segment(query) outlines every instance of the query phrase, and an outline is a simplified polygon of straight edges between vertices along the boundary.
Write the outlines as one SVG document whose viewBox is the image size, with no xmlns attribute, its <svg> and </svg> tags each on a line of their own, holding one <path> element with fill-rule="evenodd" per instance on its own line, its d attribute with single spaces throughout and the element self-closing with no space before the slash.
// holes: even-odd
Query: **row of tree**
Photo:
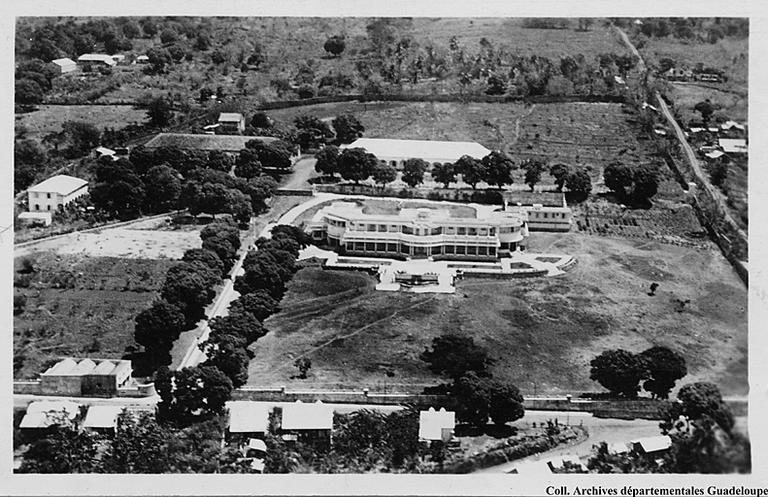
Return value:
<svg viewBox="0 0 768 497">
<path fill-rule="evenodd" d="M 449 395 L 453 398 L 457 420 L 479 427 L 485 427 L 489 418 L 496 424 L 502 425 L 520 418 L 524 415 L 523 398 L 518 388 L 512 384 L 492 377 L 489 369 L 494 362 L 485 349 L 475 344 L 473 338 L 454 333 L 448 333 L 433 339 L 432 348 L 424 351 L 419 358 L 428 363 L 429 370 L 434 373 L 447 376 L 453 382 L 439 386 L 436 390 Z"/>
<path fill-rule="evenodd" d="M 463 156 L 454 163 L 439 163 L 432 165 L 421 159 L 413 158 L 404 161 L 402 179 L 408 186 L 415 187 L 423 182 L 425 173 L 431 170 L 431 177 L 446 188 L 453 182 L 457 182 L 457 175 L 474 189 L 482 181 L 500 188 L 514 183 L 513 172 L 519 167 L 525 171 L 525 181 L 533 191 L 535 185 L 540 182 L 542 173 L 547 171 L 554 179 L 559 191 L 566 187 L 569 191 L 586 197 L 592 189 L 591 179 L 587 170 L 583 168 L 575 168 L 562 164 L 555 164 L 548 168 L 545 162 L 538 159 L 525 160 L 518 167 L 506 153 L 499 151 L 494 151 L 481 159 L 476 159 L 468 155 Z M 361 148 L 349 148 L 341 150 L 331 145 L 325 147 L 316 154 L 315 170 L 332 179 L 338 174 L 342 179 L 357 182 L 371 178 L 374 182 L 383 186 L 397 178 L 397 171 L 394 166 L 379 160 L 372 154 Z"/>
<path fill-rule="evenodd" d="M 630 398 L 636 398 L 641 386 L 655 398 L 667 399 L 677 380 L 683 378 L 687 373 L 686 361 L 682 355 L 664 346 L 654 346 L 638 354 L 621 349 L 608 350 L 595 357 L 590 363 L 590 378 L 599 383 L 614 395 Z"/>
<path fill-rule="evenodd" d="M 183 331 L 193 328 L 200 320 L 205 318 L 205 308 L 215 297 L 215 289 L 225 275 L 232 267 L 240 247 L 240 234 L 237 226 L 230 222 L 220 220 L 205 227 L 200 234 L 203 241 L 202 248 L 187 250 L 180 261 L 169 269 L 160 292 L 160 298 L 149 307 L 136 316 L 134 336 L 136 341 L 144 347 L 147 367 L 152 370 L 170 364 L 172 359 L 170 353 L 174 343 Z"/>
</svg>

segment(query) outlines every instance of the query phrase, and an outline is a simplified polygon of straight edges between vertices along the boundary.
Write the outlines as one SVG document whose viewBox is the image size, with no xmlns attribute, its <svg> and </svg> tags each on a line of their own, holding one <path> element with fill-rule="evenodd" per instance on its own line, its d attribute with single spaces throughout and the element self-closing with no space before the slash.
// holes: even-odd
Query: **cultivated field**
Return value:
<svg viewBox="0 0 768 497">
<path fill-rule="evenodd" d="M 117 106 L 97 105 L 74 105 L 70 106 L 50 105 L 39 105 L 37 111 L 16 115 L 16 126 L 24 126 L 28 131 L 26 135 L 30 138 L 40 140 L 45 136 L 51 133 L 57 133 L 62 131 L 62 124 L 68 121 L 80 121 L 95 124 L 101 129 L 108 128 L 120 129 L 131 124 L 140 124 L 147 120 L 146 110 L 138 109 L 128 105 Z"/>
<path fill-rule="evenodd" d="M 15 292 L 26 299 L 14 319 L 14 378 L 30 378 L 42 371 L 49 362 L 64 356 L 103 358 L 118 358 L 123 356 L 127 347 L 135 346 L 133 338 L 133 318 L 153 301 L 164 280 L 166 271 L 175 261 L 162 261 L 133 258 L 93 257 L 46 252 L 15 258 Z"/>
<path fill-rule="evenodd" d="M 747 298 L 745 288 L 713 244 L 702 250 L 651 241 L 587 235 L 535 233 L 530 240 L 530 251 L 567 253 L 575 256 L 579 264 L 561 277 L 510 281 L 466 279 L 458 283 L 456 295 L 407 294 L 373 291 L 374 278 L 361 273 L 303 269 L 296 275 L 281 306 L 283 311 L 265 322 L 271 332 L 252 346 L 256 357 L 250 365 L 249 385 L 307 388 L 370 388 L 380 390 L 416 391 L 440 380 L 417 358 L 434 337 L 449 330 L 469 335 L 486 347 L 497 361 L 493 373 L 511 380 L 527 393 L 594 391 L 600 387 L 589 379 L 589 360 L 607 348 L 621 347 L 638 352 L 656 343 L 671 346 L 686 356 L 690 373 L 685 381 L 714 380 L 726 394 L 743 394 L 747 391 L 746 370 L 747 336 Z M 308 356 L 313 363 L 307 381 L 292 378 L 298 371 L 292 364 L 298 356 Z M 661 284 L 654 297 L 647 295 L 652 281 Z"/>
</svg>

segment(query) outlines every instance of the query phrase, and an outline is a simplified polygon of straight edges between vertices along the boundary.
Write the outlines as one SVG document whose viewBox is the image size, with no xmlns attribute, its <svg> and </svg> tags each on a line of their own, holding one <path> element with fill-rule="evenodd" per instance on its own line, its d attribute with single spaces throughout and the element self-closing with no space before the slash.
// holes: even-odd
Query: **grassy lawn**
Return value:
<svg viewBox="0 0 768 497">
<path fill-rule="evenodd" d="M 127 347 L 136 345 L 133 339 L 133 318 L 153 301 L 164 280 L 166 271 L 176 261 L 58 255 L 51 253 L 39 253 L 16 259 L 15 292 L 27 298 L 22 312 L 14 317 L 14 378 L 30 378 L 41 372 L 49 362 L 64 356 L 110 358 L 122 357 Z M 20 274 L 24 258 L 34 261 L 35 272 L 28 274 Z"/>
<path fill-rule="evenodd" d="M 514 382 L 526 393 L 595 391 L 600 387 L 589 379 L 589 360 L 606 349 L 620 347 L 639 352 L 654 344 L 670 345 L 685 356 L 690 370 L 686 381 L 706 380 L 716 382 L 726 394 L 746 393 L 747 305 L 746 289 L 714 246 L 704 250 L 665 245 L 653 241 L 598 237 L 578 234 L 537 234 L 531 237 L 531 251 L 573 254 L 579 260 L 575 268 L 560 277 L 506 281 L 466 279 L 458 283 L 456 295 L 407 294 L 373 291 L 374 278 L 361 273 L 325 271 L 306 267 L 296 275 L 281 306 L 285 310 L 269 319 L 265 325 L 272 331 L 253 346 L 256 358 L 251 362 L 249 384 L 297 388 L 369 388 L 377 390 L 414 391 L 441 381 L 417 358 L 433 338 L 448 330 L 469 335 L 488 349 L 496 360 L 493 373 Z M 296 372 L 293 361 L 303 354 L 313 361 L 308 380 L 292 379 Z M 654 298 L 647 295 L 651 281 L 661 284 Z M 690 300 L 682 312 L 676 312 L 677 299 Z"/>
<path fill-rule="evenodd" d="M 96 124 L 100 129 L 107 128 L 120 129 L 132 123 L 140 124 L 147 120 L 146 110 L 124 105 L 118 106 L 98 105 L 94 106 L 86 105 L 60 106 L 52 105 L 40 105 L 36 111 L 28 113 L 16 115 L 16 126 L 22 125 L 28 130 L 27 137 L 40 140 L 48 134 L 62 131 L 62 124 L 68 121 L 81 121 Z"/>
</svg>

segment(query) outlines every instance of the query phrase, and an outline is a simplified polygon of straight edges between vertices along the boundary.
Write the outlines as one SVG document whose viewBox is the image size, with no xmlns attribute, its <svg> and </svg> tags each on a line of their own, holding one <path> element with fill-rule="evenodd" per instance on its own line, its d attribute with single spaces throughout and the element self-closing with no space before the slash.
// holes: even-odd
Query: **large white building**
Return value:
<svg viewBox="0 0 768 497">
<path fill-rule="evenodd" d="M 51 212 L 59 210 L 80 196 L 85 195 L 88 191 L 88 182 L 82 179 L 65 175 L 57 175 L 27 189 L 28 195 L 28 208 L 30 212 Z"/>
<path fill-rule="evenodd" d="M 364 213 L 362 207 L 352 202 L 336 202 L 317 212 L 306 228 L 315 240 L 350 254 L 423 258 L 430 257 L 449 259 L 495 259 L 523 247 L 528 236 L 527 213 L 517 209 L 510 211 L 498 210 L 479 218 L 451 217 L 448 210 L 427 208 L 403 209 L 394 215 Z"/>
<path fill-rule="evenodd" d="M 451 162 L 455 162 L 464 155 L 468 155 L 476 159 L 481 159 L 492 151 L 475 142 L 412 140 L 365 138 L 360 138 L 350 144 L 344 145 L 340 148 L 362 148 L 376 156 L 379 160 L 386 161 L 396 167 L 401 167 L 404 161 L 411 158 L 419 158 L 431 164 Z"/>
</svg>

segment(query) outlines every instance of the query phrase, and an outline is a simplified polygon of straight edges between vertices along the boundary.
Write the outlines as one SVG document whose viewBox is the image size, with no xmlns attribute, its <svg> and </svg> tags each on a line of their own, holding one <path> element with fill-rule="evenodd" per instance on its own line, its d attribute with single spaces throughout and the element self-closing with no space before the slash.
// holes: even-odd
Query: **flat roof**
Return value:
<svg viewBox="0 0 768 497">
<path fill-rule="evenodd" d="M 745 139 L 719 138 L 719 146 L 727 153 L 746 153 L 748 149 Z"/>
<path fill-rule="evenodd" d="M 269 416 L 270 408 L 262 403 L 251 401 L 230 401 L 225 404 L 229 412 L 229 433 L 246 433 L 267 432 L 269 420 Z"/>
<path fill-rule="evenodd" d="M 475 142 L 389 139 L 369 138 L 360 138 L 347 145 L 342 145 L 341 149 L 352 148 L 363 148 L 380 159 L 399 158 L 419 158 L 429 161 L 455 161 L 466 154 L 479 160 L 492 152 L 480 144 Z"/>
<path fill-rule="evenodd" d="M 83 54 L 78 57 L 78 61 L 88 62 L 93 61 L 103 62 L 109 65 L 116 65 L 115 61 L 110 55 L 102 54 L 95 54 L 89 53 L 87 54 Z"/>
<path fill-rule="evenodd" d="M 282 409 L 282 421 L 281 428 L 284 430 L 331 430 L 333 426 L 333 411 L 331 407 L 326 405 L 321 402 L 311 403 L 304 403 L 297 401 L 296 403 L 284 405 Z"/>
<path fill-rule="evenodd" d="M 564 193 L 550 192 L 537 192 L 514 191 L 510 192 L 502 192 L 503 199 L 513 206 L 518 203 L 524 206 L 530 206 L 539 204 L 543 206 L 554 207 L 562 207 L 566 206 L 565 197 Z"/>
<path fill-rule="evenodd" d="M 260 140 L 267 143 L 272 142 L 278 139 L 273 137 L 230 135 L 188 134 L 174 133 L 160 133 L 145 144 L 144 147 L 150 149 L 162 147 L 173 147 L 184 149 L 212 151 L 216 150 L 220 151 L 237 152 L 247 147 L 246 143 L 252 140 Z"/>
<path fill-rule="evenodd" d="M 472 226 L 480 224 L 493 224 L 505 220 L 516 220 L 522 223 L 525 214 L 515 211 L 494 211 L 483 217 L 452 217 L 447 209 L 422 207 L 416 208 L 403 208 L 396 214 L 368 214 L 363 212 L 363 208 L 352 202 L 346 202 L 340 201 L 325 207 L 316 213 L 312 220 L 314 222 L 320 222 L 323 216 L 330 215 L 354 222 L 387 223 L 420 222 L 428 223 L 432 222 L 449 223 L 453 225 L 463 225 Z"/>
<path fill-rule="evenodd" d="M 72 59 L 68 58 L 58 58 L 60 59 L 55 59 L 51 61 L 52 63 L 61 66 L 66 65 L 70 65 L 77 64 Z"/>
<path fill-rule="evenodd" d="M 242 120 L 244 116 L 240 113 L 220 113 L 218 119 L 218 121 L 231 122 L 238 122 Z"/>
<path fill-rule="evenodd" d="M 638 439 L 631 442 L 634 444 L 639 444 L 643 450 L 647 453 L 659 451 L 668 449 L 671 445 L 671 438 L 665 434 L 660 436 L 650 437 Z"/>
<path fill-rule="evenodd" d="M 123 406 L 109 405 L 96 405 L 89 407 L 83 425 L 85 428 L 116 428 L 118 416 L 124 408 Z"/>
<path fill-rule="evenodd" d="M 88 181 L 78 178 L 66 175 L 57 175 L 43 181 L 40 183 L 29 188 L 28 191 L 31 192 L 56 193 L 62 195 L 67 195 L 72 193 L 89 184 Z"/>
</svg>

